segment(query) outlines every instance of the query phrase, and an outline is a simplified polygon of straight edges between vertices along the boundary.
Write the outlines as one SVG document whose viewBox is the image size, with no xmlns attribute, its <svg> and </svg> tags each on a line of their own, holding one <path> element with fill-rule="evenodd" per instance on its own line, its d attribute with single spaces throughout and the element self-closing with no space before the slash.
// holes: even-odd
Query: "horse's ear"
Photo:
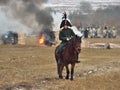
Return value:
<svg viewBox="0 0 120 90">
<path fill-rule="evenodd" d="M 82 38 L 82 36 L 75 35 L 76 38 Z"/>
<path fill-rule="evenodd" d="M 75 37 L 78 37 L 76 34 Z"/>
<path fill-rule="evenodd" d="M 82 36 L 79 37 L 82 38 Z"/>
<path fill-rule="evenodd" d="M 78 37 L 80 38 L 81 40 L 83 36 L 82 35 Z"/>
</svg>

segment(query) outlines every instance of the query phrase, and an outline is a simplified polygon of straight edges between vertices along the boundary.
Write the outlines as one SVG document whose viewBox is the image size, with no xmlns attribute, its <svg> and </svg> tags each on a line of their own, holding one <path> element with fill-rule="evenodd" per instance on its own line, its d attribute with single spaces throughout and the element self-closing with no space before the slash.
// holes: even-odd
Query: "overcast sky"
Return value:
<svg viewBox="0 0 120 90">
<path fill-rule="evenodd" d="M 71 2 L 76 2 L 83 1 L 96 2 L 120 2 L 120 0 L 47 0 L 51 3 L 64 2 L 68 2 L 66 1 Z"/>
</svg>

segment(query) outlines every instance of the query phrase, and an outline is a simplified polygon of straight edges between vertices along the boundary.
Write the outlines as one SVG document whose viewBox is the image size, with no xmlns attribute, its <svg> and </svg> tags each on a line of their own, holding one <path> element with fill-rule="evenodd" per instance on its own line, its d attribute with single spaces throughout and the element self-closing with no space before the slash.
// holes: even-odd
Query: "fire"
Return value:
<svg viewBox="0 0 120 90">
<path fill-rule="evenodd" d="M 39 44 L 44 44 L 45 40 L 45 37 L 43 33 L 39 40 Z"/>
</svg>

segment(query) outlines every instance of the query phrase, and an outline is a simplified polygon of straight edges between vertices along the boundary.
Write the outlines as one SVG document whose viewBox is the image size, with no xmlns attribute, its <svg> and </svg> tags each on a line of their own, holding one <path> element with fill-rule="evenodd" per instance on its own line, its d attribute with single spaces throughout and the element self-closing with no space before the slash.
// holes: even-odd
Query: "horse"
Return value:
<svg viewBox="0 0 120 90">
<path fill-rule="evenodd" d="M 71 75 L 70 80 L 73 80 L 74 70 L 75 65 L 76 61 L 78 58 L 78 56 L 81 51 L 81 37 L 80 37 L 76 35 L 68 41 L 66 46 L 63 51 L 62 50 L 60 57 L 61 55 L 62 59 L 63 60 L 59 61 L 59 56 L 56 51 L 57 51 L 57 50 L 59 46 L 59 45 L 56 47 L 55 52 L 55 57 L 57 64 L 57 71 L 60 79 L 63 79 L 62 72 L 64 67 L 66 67 L 66 77 L 64 78 L 69 79 L 69 75 L 70 71 L 68 66 L 70 63 L 71 67 Z"/>
</svg>

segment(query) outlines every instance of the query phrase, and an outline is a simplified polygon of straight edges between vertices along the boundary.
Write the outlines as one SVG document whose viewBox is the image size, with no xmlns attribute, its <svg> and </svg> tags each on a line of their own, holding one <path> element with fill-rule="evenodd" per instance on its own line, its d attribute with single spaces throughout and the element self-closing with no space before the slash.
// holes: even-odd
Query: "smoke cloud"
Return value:
<svg viewBox="0 0 120 90">
<path fill-rule="evenodd" d="M 0 5 L 2 5 L 6 4 L 11 0 L 0 0 Z"/>
<path fill-rule="evenodd" d="M 43 27 L 52 27 L 53 20 L 50 10 L 45 8 L 43 5 L 45 3 L 47 3 L 47 0 L 0 0 L 0 7 L 4 5 L 11 14 L 12 12 L 12 18 L 16 19 L 17 20 L 23 24 L 24 25 L 36 31 L 40 31 Z"/>
</svg>

